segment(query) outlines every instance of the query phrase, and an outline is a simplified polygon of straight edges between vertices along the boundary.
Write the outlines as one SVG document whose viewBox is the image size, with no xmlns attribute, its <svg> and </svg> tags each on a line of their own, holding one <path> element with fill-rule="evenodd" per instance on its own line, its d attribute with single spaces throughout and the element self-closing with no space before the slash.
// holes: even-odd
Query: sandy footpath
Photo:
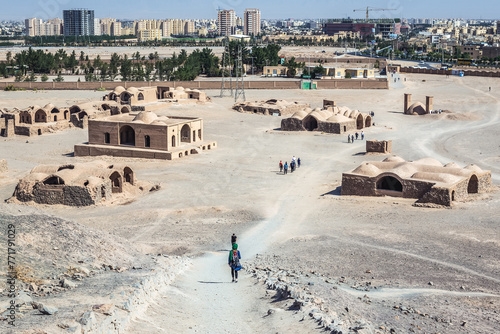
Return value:
<svg viewBox="0 0 500 334">
<path fill-rule="evenodd" d="M 492 333 L 500 331 L 500 263 L 498 257 L 500 242 L 500 194 L 495 190 L 473 201 L 457 203 L 452 209 L 415 207 L 412 199 L 340 197 L 341 173 L 352 169 L 365 160 L 382 160 L 384 156 L 364 156 L 364 141 L 347 144 L 347 137 L 313 132 L 285 133 L 278 130 L 282 118 L 239 113 L 231 110 L 231 98 L 217 98 L 219 91 L 208 91 L 213 103 L 194 106 L 182 105 L 159 111 L 161 115 L 192 115 L 204 118 L 205 138 L 218 141 L 218 149 L 174 161 L 150 161 L 143 159 L 105 158 L 109 161 L 128 162 L 136 172 L 138 179 L 162 184 L 161 190 L 120 205 L 81 208 L 41 206 L 35 209 L 124 239 L 143 252 L 194 256 L 192 268 L 180 275 L 130 327 L 130 333 L 262 333 L 319 332 L 322 327 L 309 316 L 309 310 L 292 308 L 293 299 L 279 299 L 272 290 L 252 277 L 254 268 L 269 268 L 270 276 L 296 272 L 295 283 L 322 300 L 322 311 L 347 331 L 363 333 L 457 333 Z M 410 160 L 433 156 L 444 164 L 453 161 L 462 166 L 473 163 L 491 171 L 494 185 L 500 181 L 499 111 L 500 85 L 497 80 L 486 78 L 402 75 L 399 83 L 388 91 L 350 90 L 299 91 L 295 90 L 246 90 L 247 100 L 282 99 L 306 102 L 318 108 L 324 98 L 363 112 L 373 111 L 376 126 L 364 131 L 367 139 L 392 140 L 393 153 Z M 17 179 L 38 164 L 89 160 L 70 156 L 74 144 L 86 142 L 86 130 L 73 130 L 36 137 L 4 138 L 0 140 L 0 159 L 7 159 L 10 171 L 0 177 L 0 198 L 11 197 Z M 70 105 L 74 101 L 103 96 L 100 92 L 0 92 L 0 108 L 23 107 L 32 104 Z M 404 92 L 413 93 L 413 101 L 425 101 L 425 95 L 434 95 L 434 109 L 447 109 L 454 113 L 416 117 L 402 114 Z M 243 261 L 247 266 L 238 284 L 230 283 L 230 273 L 226 262 L 229 238 L 232 233 L 238 234 Z M 293 174 L 279 175 L 278 160 L 289 161 L 294 154 L 302 159 L 304 165 Z M 34 209 L 18 205 L 15 210 L 30 212 Z"/>
</svg>

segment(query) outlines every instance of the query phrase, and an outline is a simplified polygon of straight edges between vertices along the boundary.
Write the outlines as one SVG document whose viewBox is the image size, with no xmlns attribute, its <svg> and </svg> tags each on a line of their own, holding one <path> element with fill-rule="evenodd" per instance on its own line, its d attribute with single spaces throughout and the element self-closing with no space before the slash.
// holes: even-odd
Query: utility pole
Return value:
<svg viewBox="0 0 500 334">
<path fill-rule="evenodd" d="M 229 46 L 229 40 L 227 36 L 223 41 L 224 49 L 222 59 L 222 75 L 221 88 L 220 97 L 223 97 L 229 93 L 228 97 L 229 96 L 233 96 L 232 74 L 231 63 L 230 53 Z M 226 88 L 225 82 L 229 82 L 229 88 Z M 226 70 L 228 70 L 227 76 L 226 78 Z"/>
<path fill-rule="evenodd" d="M 242 47 L 241 43 L 238 47 L 238 56 L 236 70 L 236 88 L 235 97 L 235 101 L 236 103 L 241 96 L 244 102 L 246 100 L 245 96 L 244 85 L 244 73 L 242 59 Z"/>
</svg>

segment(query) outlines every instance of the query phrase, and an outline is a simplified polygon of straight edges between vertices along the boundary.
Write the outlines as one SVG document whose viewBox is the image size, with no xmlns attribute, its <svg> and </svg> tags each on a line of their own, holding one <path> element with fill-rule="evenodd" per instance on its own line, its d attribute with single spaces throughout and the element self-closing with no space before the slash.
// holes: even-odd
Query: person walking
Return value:
<svg viewBox="0 0 500 334">
<path fill-rule="evenodd" d="M 235 242 L 232 246 L 232 250 L 229 251 L 228 264 L 231 268 L 232 282 L 238 282 L 238 272 L 241 268 L 241 262 L 240 264 L 241 255 L 239 249 L 238 251 L 238 246 Z"/>
<path fill-rule="evenodd" d="M 357 131 L 355 134 L 355 139 L 358 140 L 358 137 L 359 135 Z"/>
<path fill-rule="evenodd" d="M 233 233 L 231 237 L 231 243 L 232 245 L 236 244 L 237 240 L 237 236 Z"/>
<path fill-rule="evenodd" d="M 290 164 L 290 169 L 293 174 L 295 167 L 295 162 L 293 159 Z"/>
<path fill-rule="evenodd" d="M 351 135 L 351 143 L 354 143 L 354 135 Z"/>
<path fill-rule="evenodd" d="M 351 137 L 349 133 L 348 136 L 348 143 L 351 143 Z"/>
<path fill-rule="evenodd" d="M 364 134 L 362 130 L 361 133 L 361 140 L 364 140 Z"/>
<path fill-rule="evenodd" d="M 282 172 L 283 168 L 283 164 L 281 160 L 280 160 L 279 164 L 280 174 Z"/>
<path fill-rule="evenodd" d="M 297 165 L 300 169 L 301 163 L 301 161 L 300 156 L 297 160 Z"/>
<path fill-rule="evenodd" d="M 286 175 L 288 171 L 288 164 L 289 163 L 285 162 L 284 167 L 284 175 Z"/>
</svg>

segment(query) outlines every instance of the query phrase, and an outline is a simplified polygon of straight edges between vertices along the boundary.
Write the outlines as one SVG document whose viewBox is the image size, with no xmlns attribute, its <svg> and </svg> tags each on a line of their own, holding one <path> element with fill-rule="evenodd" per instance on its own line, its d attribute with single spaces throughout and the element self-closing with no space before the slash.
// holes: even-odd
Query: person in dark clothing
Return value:
<svg viewBox="0 0 500 334">
<path fill-rule="evenodd" d="M 359 135 L 357 131 L 355 134 L 355 139 L 357 140 Z"/>
<path fill-rule="evenodd" d="M 297 165 L 300 169 L 301 163 L 301 161 L 300 156 L 297 160 Z"/>
<path fill-rule="evenodd" d="M 280 160 L 279 164 L 280 174 L 282 172 L 283 168 L 283 164 L 281 160 Z"/>
<path fill-rule="evenodd" d="M 285 162 L 284 167 L 284 175 L 286 175 L 288 171 L 288 164 L 289 163 Z"/>
<path fill-rule="evenodd" d="M 233 235 L 231 237 L 231 244 L 234 245 L 237 241 L 237 237 L 233 232 Z"/>
<path fill-rule="evenodd" d="M 241 266 L 240 262 L 241 256 L 240 252 L 238 249 L 238 244 L 234 243 L 230 252 L 229 250 L 228 264 L 231 268 L 232 282 L 238 282 L 238 272 L 241 268 Z"/>
</svg>

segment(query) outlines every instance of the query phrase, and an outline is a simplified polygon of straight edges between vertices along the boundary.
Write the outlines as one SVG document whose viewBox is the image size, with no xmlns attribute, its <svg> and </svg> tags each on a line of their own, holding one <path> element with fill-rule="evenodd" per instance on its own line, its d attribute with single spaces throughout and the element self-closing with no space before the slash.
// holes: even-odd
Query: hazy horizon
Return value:
<svg viewBox="0 0 500 334">
<path fill-rule="evenodd" d="M 109 17 L 124 20 L 182 18 L 183 19 L 215 19 L 217 15 L 217 9 L 234 9 L 237 16 L 242 16 L 245 8 L 259 8 L 263 19 L 284 19 L 288 18 L 303 19 L 350 18 L 364 18 L 366 13 L 364 10 L 354 12 L 353 9 L 366 9 L 366 6 L 379 9 L 395 9 L 390 11 L 376 11 L 370 12 L 370 18 L 451 18 L 474 19 L 496 19 L 490 13 L 500 12 L 500 2 L 491 0 L 482 0 L 480 5 L 466 4 L 458 7 L 456 1 L 446 0 L 441 1 L 421 0 L 417 1 L 413 0 L 355 0 L 348 3 L 344 1 L 312 0 L 306 2 L 278 0 L 271 1 L 256 0 L 252 1 L 234 0 L 216 0 L 212 1 L 188 0 L 181 2 L 151 0 L 140 2 L 128 0 L 122 0 L 119 4 L 93 0 L 87 0 L 84 8 L 76 0 L 25 0 L 22 7 L 13 3 L 5 3 L 0 14 L 0 20 L 14 20 L 18 21 L 33 17 L 48 19 L 57 17 L 62 18 L 62 11 L 66 9 L 82 8 L 94 9 L 96 18 L 105 18 Z"/>
</svg>

